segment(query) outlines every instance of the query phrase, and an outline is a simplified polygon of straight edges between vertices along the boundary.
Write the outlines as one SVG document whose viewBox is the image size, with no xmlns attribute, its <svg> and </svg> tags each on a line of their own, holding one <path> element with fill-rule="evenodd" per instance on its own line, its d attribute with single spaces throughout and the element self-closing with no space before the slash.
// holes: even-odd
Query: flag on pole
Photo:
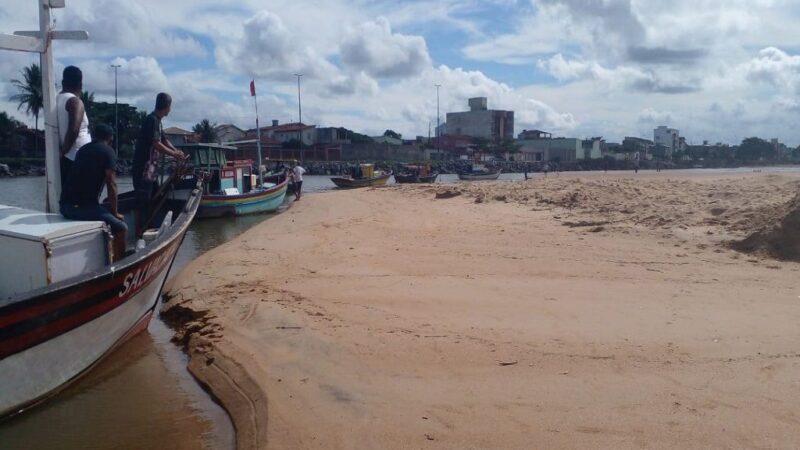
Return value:
<svg viewBox="0 0 800 450">
<path fill-rule="evenodd" d="M 250 90 L 251 96 L 255 96 L 256 94 L 256 90 L 254 80 L 251 80 L 250 85 Z"/>
</svg>

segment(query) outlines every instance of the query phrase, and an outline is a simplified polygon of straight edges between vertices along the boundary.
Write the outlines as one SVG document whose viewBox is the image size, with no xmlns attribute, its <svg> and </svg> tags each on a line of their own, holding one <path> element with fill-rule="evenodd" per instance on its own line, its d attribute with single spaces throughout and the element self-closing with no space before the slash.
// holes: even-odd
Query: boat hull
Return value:
<svg viewBox="0 0 800 450">
<path fill-rule="evenodd" d="M 187 202 L 186 206 L 166 233 L 140 252 L 125 258 L 104 270 L 63 281 L 0 304 L 0 372 L 3 378 L 3 387 L 0 391 L 0 416 L 13 414 L 44 400 L 77 379 L 132 336 L 145 329 L 156 307 L 165 281 L 187 229 L 197 210 L 201 191 L 197 188 Z"/>
<path fill-rule="evenodd" d="M 458 175 L 460 180 L 470 181 L 491 180 L 497 180 L 502 172 L 498 170 L 498 171 L 491 173 L 459 173 Z"/>
<path fill-rule="evenodd" d="M 332 177 L 331 180 L 338 188 L 356 188 L 385 185 L 393 174 L 389 173 L 377 177 L 369 178 L 355 179 L 347 177 Z"/>
<path fill-rule="evenodd" d="M 396 182 L 405 184 L 408 183 L 434 183 L 439 175 L 438 172 L 427 176 L 423 176 L 411 174 L 395 174 L 394 177 Z"/>
<path fill-rule="evenodd" d="M 287 191 L 288 181 L 284 181 L 276 186 L 265 190 L 252 192 L 246 194 L 229 196 L 221 195 L 203 195 L 198 213 L 198 218 L 204 218 L 234 216 L 271 212 L 276 211 L 283 203 Z"/>
</svg>

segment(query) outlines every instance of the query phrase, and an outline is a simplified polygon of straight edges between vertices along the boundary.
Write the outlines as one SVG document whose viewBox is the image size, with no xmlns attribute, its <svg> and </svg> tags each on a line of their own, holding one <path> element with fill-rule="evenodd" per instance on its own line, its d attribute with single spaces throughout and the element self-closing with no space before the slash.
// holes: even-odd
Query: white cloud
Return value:
<svg viewBox="0 0 800 450">
<path fill-rule="evenodd" d="M 421 36 L 408 36 L 393 32 L 387 19 L 381 17 L 373 21 L 364 23 L 355 28 L 349 28 L 340 47 L 341 59 L 345 66 L 352 69 L 363 71 L 377 78 L 400 78 L 418 75 L 432 64 L 425 41 Z"/>
</svg>

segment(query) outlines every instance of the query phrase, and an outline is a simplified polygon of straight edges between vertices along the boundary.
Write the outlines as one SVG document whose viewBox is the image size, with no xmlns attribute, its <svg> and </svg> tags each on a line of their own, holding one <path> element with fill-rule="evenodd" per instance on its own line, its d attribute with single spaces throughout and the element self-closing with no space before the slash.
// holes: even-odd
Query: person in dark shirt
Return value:
<svg viewBox="0 0 800 450">
<path fill-rule="evenodd" d="M 157 189 L 156 181 L 147 180 L 144 174 L 148 161 L 157 158 L 159 153 L 171 156 L 176 159 L 183 160 L 189 157 L 174 147 L 166 138 L 160 121 L 170 113 L 172 100 L 170 95 L 165 93 L 159 93 L 156 98 L 155 110 L 147 116 L 142 125 L 136 143 L 133 161 L 132 174 L 134 190 L 139 204 L 137 209 L 136 230 L 137 236 L 141 235 L 145 222 L 149 217 L 151 200 Z"/>
<path fill-rule="evenodd" d="M 127 225 L 123 216 L 118 212 L 118 205 L 116 175 L 116 155 L 110 145 L 113 138 L 113 131 L 109 125 L 101 124 L 94 128 L 93 141 L 81 147 L 78 152 L 69 172 L 70 181 L 63 190 L 60 201 L 60 210 L 63 216 L 68 219 L 91 221 L 105 221 L 110 227 L 114 236 L 114 259 L 118 260 L 124 256 L 127 236 Z M 107 189 L 110 211 L 99 204 L 99 200 L 104 184 Z"/>
</svg>

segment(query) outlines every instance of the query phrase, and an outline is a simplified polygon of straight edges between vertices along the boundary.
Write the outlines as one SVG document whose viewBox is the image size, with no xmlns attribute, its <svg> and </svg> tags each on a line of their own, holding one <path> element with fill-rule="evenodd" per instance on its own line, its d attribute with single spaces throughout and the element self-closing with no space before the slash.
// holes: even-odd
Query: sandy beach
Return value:
<svg viewBox="0 0 800 450">
<path fill-rule="evenodd" d="M 387 187 L 308 195 L 284 212 L 197 259 L 170 282 L 164 314 L 177 329 L 175 339 L 190 353 L 190 370 L 232 414 L 239 448 L 615 448 L 794 448 L 800 440 L 800 298 L 797 227 L 800 175 L 757 173 L 717 174 L 656 172 L 563 175 L 520 182 L 491 182 Z"/>
</svg>

